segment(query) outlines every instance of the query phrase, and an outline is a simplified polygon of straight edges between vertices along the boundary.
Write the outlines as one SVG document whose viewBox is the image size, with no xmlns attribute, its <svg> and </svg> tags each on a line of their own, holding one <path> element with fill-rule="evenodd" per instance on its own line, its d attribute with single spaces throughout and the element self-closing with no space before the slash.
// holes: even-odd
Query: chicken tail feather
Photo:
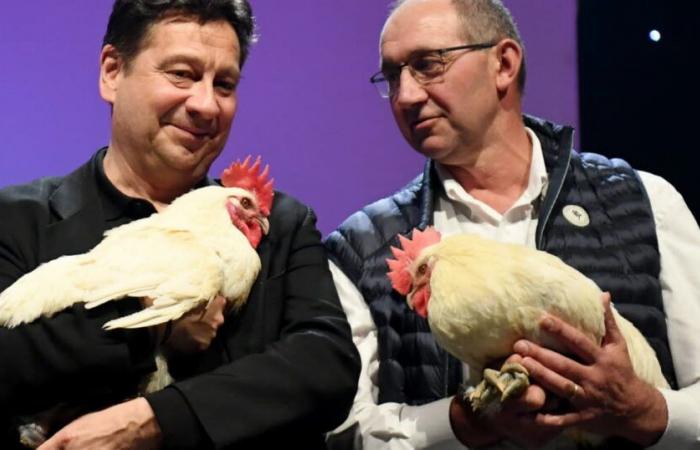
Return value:
<svg viewBox="0 0 700 450">
<path fill-rule="evenodd" d="M 126 297 L 148 297 L 152 295 L 154 290 L 157 286 L 155 283 L 153 286 L 139 289 L 140 290 L 135 290 L 127 288 L 117 291 L 110 290 L 96 293 L 94 298 L 88 301 L 84 305 L 86 309 L 92 309 L 102 305 L 110 301 Z"/>
</svg>

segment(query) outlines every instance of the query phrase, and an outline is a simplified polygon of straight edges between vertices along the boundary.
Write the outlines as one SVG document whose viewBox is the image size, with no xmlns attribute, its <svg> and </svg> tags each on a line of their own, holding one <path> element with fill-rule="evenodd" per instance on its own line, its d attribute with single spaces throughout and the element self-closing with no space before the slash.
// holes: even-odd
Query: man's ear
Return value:
<svg viewBox="0 0 700 450">
<path fill-rule="evenodd" d="M 522 64 L 523 56 L 523 51 L 521 46 L 515 41 L 511 39 L 504 39 L 496 45 L 496 55 L 498 59 L 498 63 L 496 77 L 496 85 L 498 90 L 503 92 L 513 85 L 517 85 L 517 79 Z"/>
<path fill-rule="evenodd" d="M 107 102 L 113 105 L 120 80 L 123 75 L 125 68 L 123 59 L 118 51 L 114 46 L 108 44 L 103 47 L 100 56 L 100 66 L 99 89 L 101 97 Z"/>
</svg>

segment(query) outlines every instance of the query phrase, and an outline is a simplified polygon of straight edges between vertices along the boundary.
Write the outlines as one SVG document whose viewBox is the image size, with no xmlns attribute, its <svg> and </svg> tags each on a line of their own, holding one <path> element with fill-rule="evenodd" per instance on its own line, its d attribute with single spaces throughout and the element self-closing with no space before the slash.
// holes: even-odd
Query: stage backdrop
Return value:
<svg viewBox="0 0 700 450">
<path fill-rule="evenodd" d="M 325 235 L 348 215 L 368 202 L 393 192 L 420 172 L 423 160 L 408 147 L 396 129 L 386 102 L 377 95 L 367 78 L 378 68 L 378 37 L 389 6 L 385 0 L 251 0 L 259 27 L 260 40 L 253 48 L 239 88 L 239 108 L 228 145 L 211 172 L 214 176 L 235 157 L 250 153 L 261 154 L 270 163 L 277 186 L 313 206 L 319 217 L 319 226 Z M 98 55 L 112 1 L 108 0 L 36 0 L 4 4 L 0 23 L 0 186 L 25 182 L 41 176 L 64 174 L 88 159 L 93 151 L 109 142 L 109 111 L 97 93 Z M 575 30 L 576 0 L 506 0 L 518 23 L 527 47 L 528 79 L 525 111 L 565 123 L 577 125 L 577 99 Z"/>
</svg>

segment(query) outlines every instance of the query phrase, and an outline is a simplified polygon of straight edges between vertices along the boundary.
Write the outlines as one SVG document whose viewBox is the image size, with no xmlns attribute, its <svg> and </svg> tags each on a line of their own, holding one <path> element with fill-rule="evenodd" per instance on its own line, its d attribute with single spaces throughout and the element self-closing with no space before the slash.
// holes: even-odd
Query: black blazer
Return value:
<svg viewBox="0 0 700 450">
<path fill-rule="evenodd" d="M 195 356 L 171 361 L 171 370 L 178 381 L 170 387 L 147 396 L 164 433 L 164 443 L 166 448 L 261 448 L 265 445 L 324 449 L 323 433 L 343 421 L 353 401 L 359 369 L 359 358 L 333 284 L 312 210 L 281 192 L 276 193 L 270 217 L 270 231 L 257 248 L 263 266 L 245 307 L 234 317 L 227 318 L 210 349 Z M 0 418 L 39 410 L 63 400 L 74 400 L 97 393 L 132 391 L 136 382 L 154 367 L 153 355 L 154 345 L 147 330 L 104 332 L 100 326 L 106 321 L 138 309 L 136 301 L 122 300 L 88 312 L 79 304 L 47 320 L 43 318 L 12 330 L 0 329 Z M 96 175 L 98 160 L 94 159 L 64 178 L 46 178 L 0 191 L 0 291 L 39 264 L 62 255 L 86 252 L 100 241 L 105 227 Z"/>
</svg>

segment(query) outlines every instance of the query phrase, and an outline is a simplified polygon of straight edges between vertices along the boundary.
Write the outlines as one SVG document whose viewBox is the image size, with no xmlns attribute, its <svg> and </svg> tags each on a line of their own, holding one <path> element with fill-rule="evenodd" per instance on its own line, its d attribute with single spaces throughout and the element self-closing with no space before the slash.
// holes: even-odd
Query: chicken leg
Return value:
<svg viewBox="0 0 700 450">
<path fill-rule="evenodd" d="M 508 399 L 519 396 L 529 385 L 529 374 L 526 368 L 520 364 L 516 363 L 505 363 L 499 371 L 488 368 L 484 369 L 482 381 L 477 386 L 468 396 L 472 409 L 476 412 L 484 409 L 490 404 L 498 399 L 503 402 Z"/>
</svg>

